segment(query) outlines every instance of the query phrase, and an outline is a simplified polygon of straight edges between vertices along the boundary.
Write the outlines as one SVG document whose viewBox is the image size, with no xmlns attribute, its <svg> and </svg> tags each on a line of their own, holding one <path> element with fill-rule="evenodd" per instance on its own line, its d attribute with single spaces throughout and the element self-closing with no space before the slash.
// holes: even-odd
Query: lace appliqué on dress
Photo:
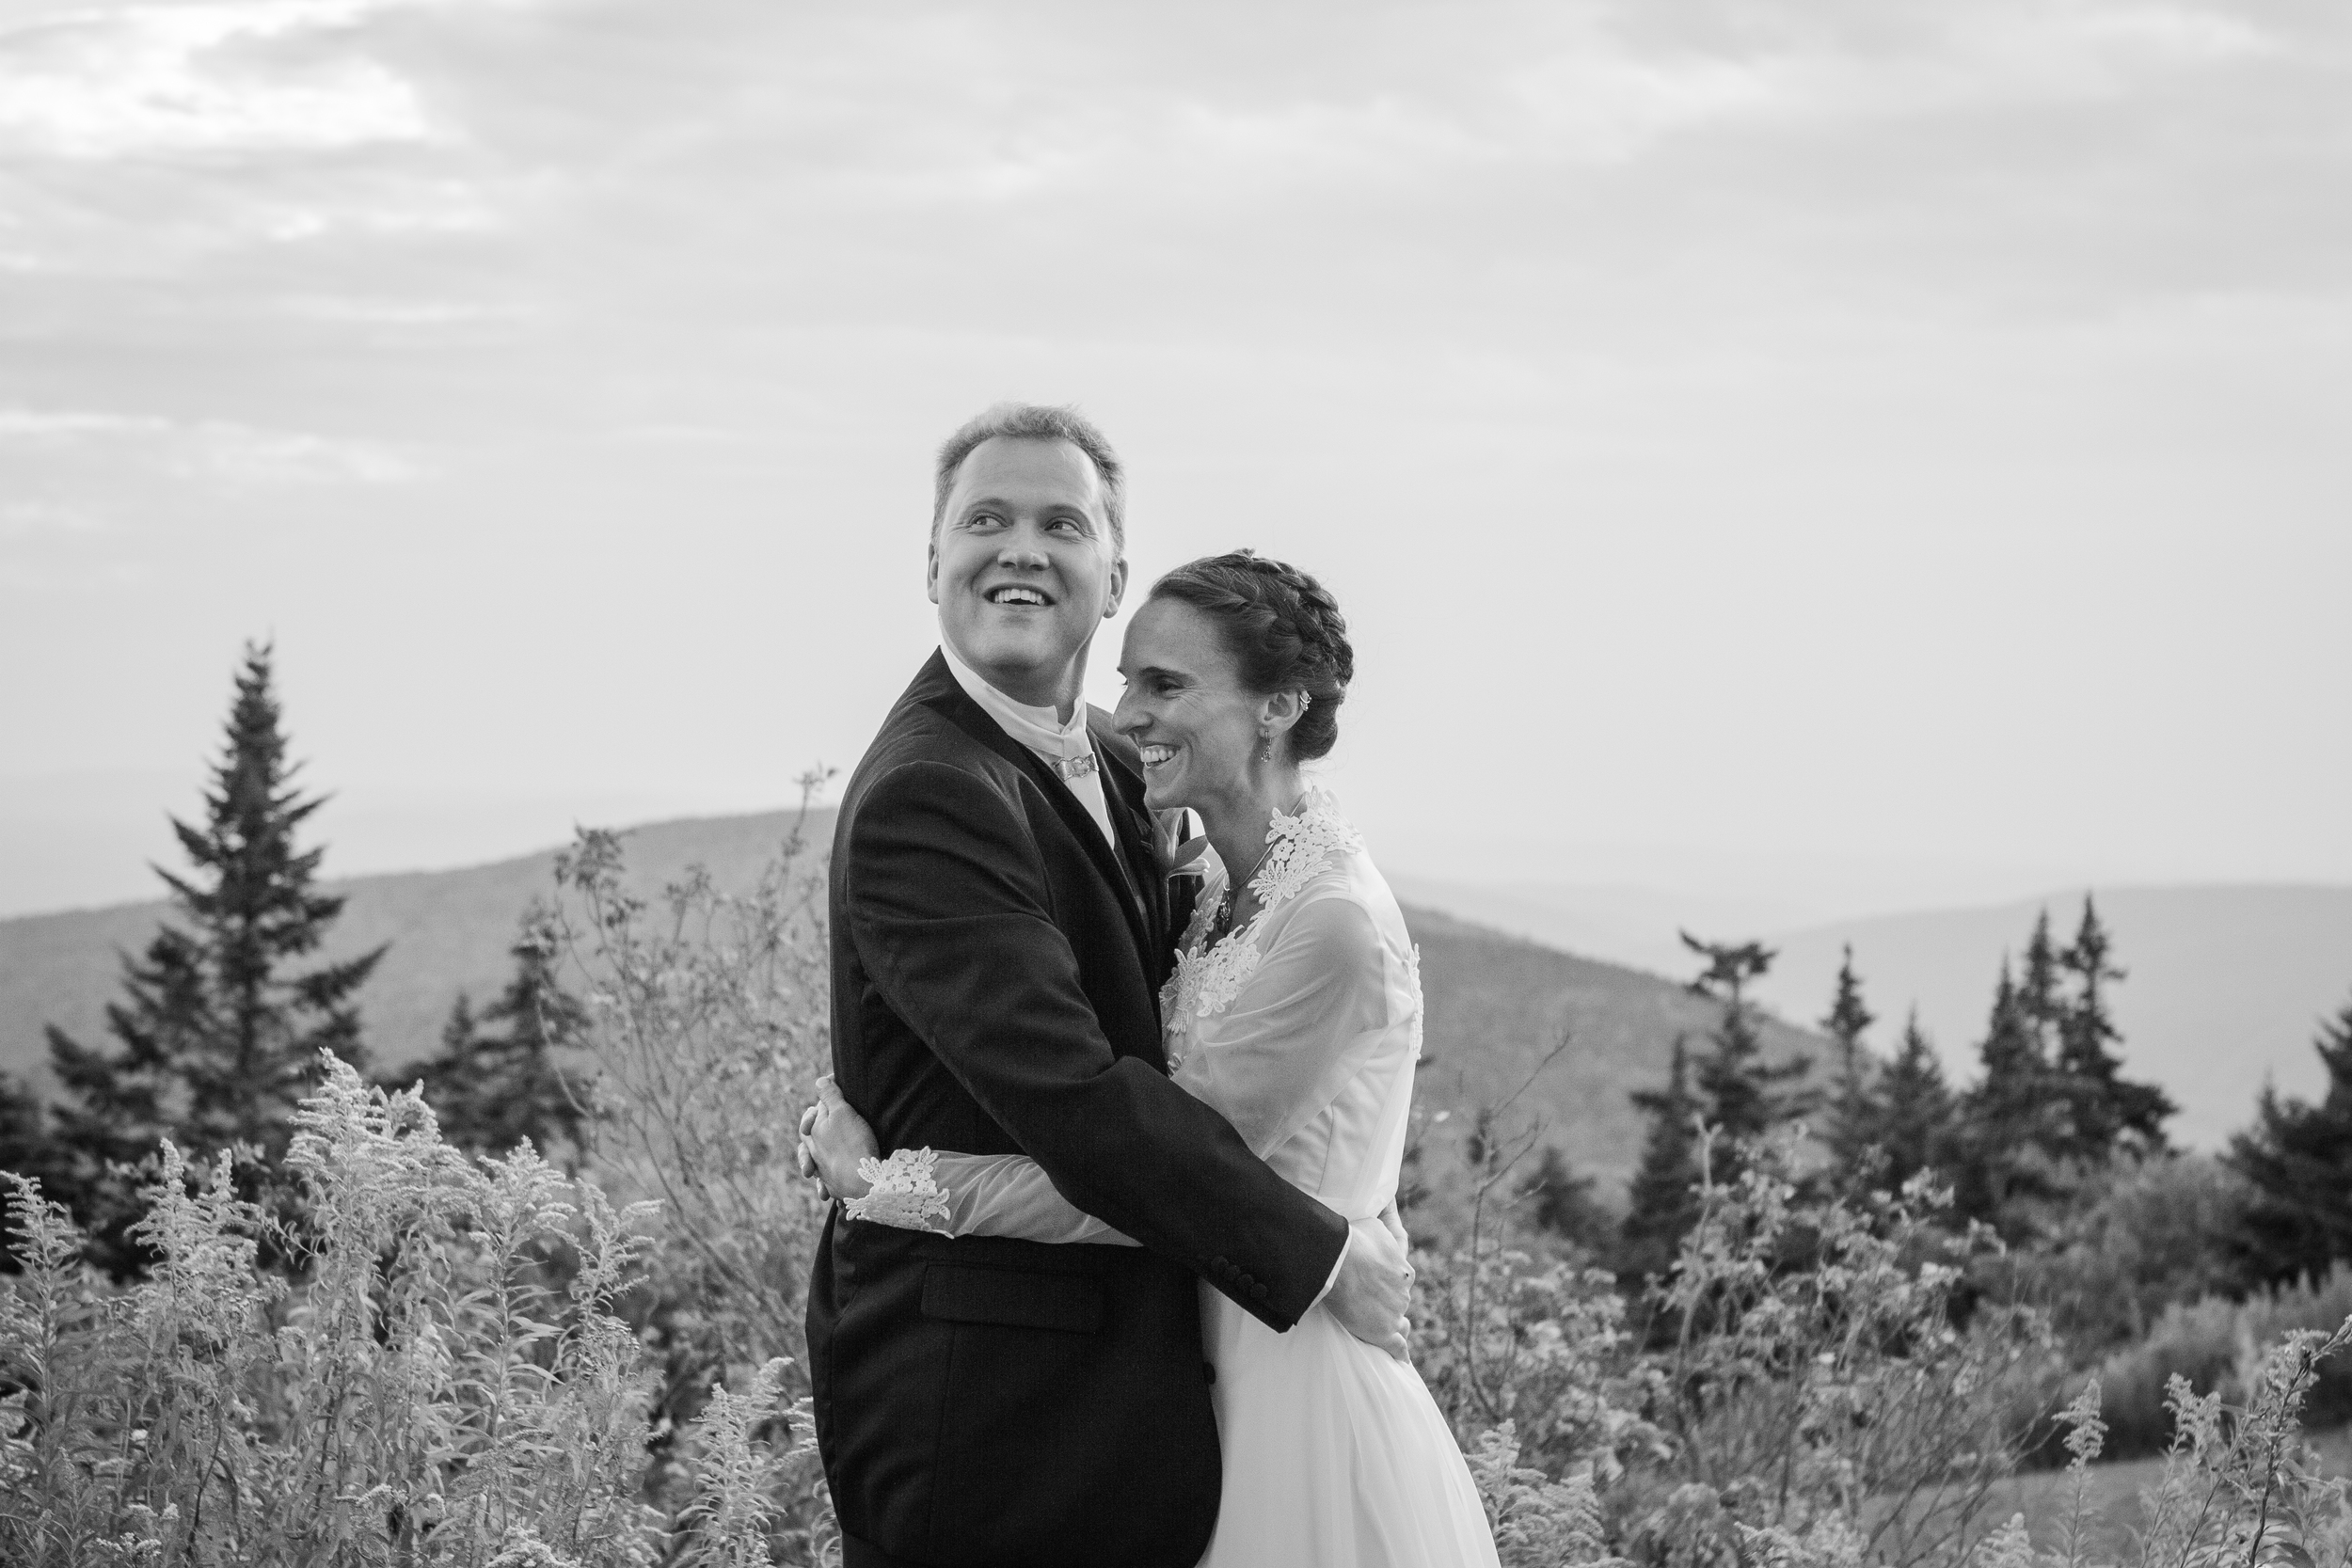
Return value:
<svg viewBox="0 0 2352 1568">
<path fill-rule="evenodd" d="M 867 1195 L 845 1203 L 847 1218 L 948 1235 L 949 1195 L 935 1183 L 936 1150 L 925 1148 L 896 1150 L 887 1160 L 861 1159 L 858 1174 L 871 1184 Z"/>
<path fill-rule="evenodd" d="M 1230 1006 L 1258 969 L 1263 957 L 1255 941 L 1269 912 L 1298 894 L 1329 863 L 1333 850 L 1355 854 L 1362 848 L 1361 837 L 1337 812 L 1327 792 L 1313 788 L 1306 794 L 1295 816 L 1275 810 L 1268 829 L 1269 852 L 1249 886 L 1260 905 L 1250 921 L 1202 950 L 1197 946 L 1208 925 L 1206 890 L 1162 996 L 1168 1069 L 1180 1069 L 1197 1020 L 1216 1016 Z"/>
<path fill-rule="evenodd" d="M 1425 1009 L 1421 975 L 1421 951 L 1417 942 L 1406 947 L 1407 984 L 1410 991 L 1412 1060 L 1417 1063 L 1422 1059 Z"/>
<path fill-rule="evenodd" d="M 1274 811 L 1268 832 L 1271 847 L 1265 863 L 1248 884 L 1262 904 L 1259 917 L 1296 895 L 1328 863 L 1332 850 L 1354 854 L 1363 849 L 1360 834 L 1338 814 L 1328 794 L 1317 788 L 1308 791 L 1295 816 Z"/>
</svg>

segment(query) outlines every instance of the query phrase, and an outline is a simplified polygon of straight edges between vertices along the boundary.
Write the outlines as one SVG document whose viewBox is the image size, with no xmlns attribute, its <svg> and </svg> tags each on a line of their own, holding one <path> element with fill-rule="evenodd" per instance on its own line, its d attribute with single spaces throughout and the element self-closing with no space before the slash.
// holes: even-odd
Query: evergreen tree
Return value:
<svg viewBox="0 0 2352 1568">
<path fill-rule="evenodd" d="M 1883 1156 L 1873 1183 L 1893 1192 L 1923 1169 L 1941 1169 L 1950 1159 L 1955 1104 L 1933 1046 L 1921 1028 L 1915 1006 L 1908 1019 L 1899 1047 L 1882 1076 L 1881 1094 L 1882 1109 L 1876 1143 Z"/>
<path fill-rule="evenodd" d="M 1724 1183 L 1736 1179 L 1741 1166 L 1740 1147 L 1811 1108 L 1812 1096 L 1793 1085 L 1810 1070 L 1810 1059 L 1799 1056 L 1776 1065 L 1766 1062 L 1755 1007 L 1745 997 L 1745 985 L 1768 972 L 1774 952 L 1754 942 L 1739 945 L 1703 942 L 1683 932 L 1683 942 L 1707 961 L 1707 967 L 1689 988 L 1695 993 L 1717 1001 L 1723 1008 L 1722 1021 L 1709 1037 L 1712 1048 L 1698 1063 L 1696 1076 L 1700 1106 L 1714 1137 L 1710 1154 L 1715 1180 Z"/>
<path fill-rule="evenodd" d="M 1998 975 L 1985 1038 L 1979 1049 L 1986 1086 L 1993 1096 L 2004 1104 L 2032 1099 L 2042 1092 L 2042 1080 L 2049 1067 L 2033 1022 L 2034 1006 L 2014 981 L 2006 954 Z"/>
<path fill-rule="evenodd" d="M 2040 911 L 2026 950 L 2023 974 L 2012 994 L 2016 1027 L 2029 1043 L 2035 1062 L 2046 1065 L 2052 1060 L 2057 1029 L 2063 1013 L 2058 952 L 2052 936 L 2047 907 Z"/>
<path fill-rule="evenodd" d="M 561 1053 L 578 1043 L 588 1022 L 587 1009 L 560 987 L 553 970 L 553 954 L 545 944 L 527 936 L 511 949 L 516 968 L 503 993 L 477 1020 L 465 994 L 458 997 L 443 1032 L 441 1052 L 412 1075 L 437 1114 L 443 1138 L 456 1146 L 485 1153 L 506 1153 L 527 1137 L 542 1154 L 580 1144 L 581 1110 L 562 1071 Z"/>
<path fill-rule="evenodd" d="M 1865 1004 L 1850 944 L 1845 948 L 1831 1008 L 1820 1022 L 1837 1051 L 1837 1075 L 1831 1093 L 1825 1137 L 1839 1180 L 1851 1186 L 1871 1160 L 1869 1150 L 1880 1141 L 1883 1108 L 1879 1088 L 1880 1069 L 1863 1039 L 1874 1018 Z"/>
<path fill-rule="evenodd" d="M 2057 961 L 2072 981 L 2072 994 L 2061 1000 L 2058 1016 L 2058 1068 L 2071 1124 L 2065 1152 L 2080 1159 L 2104 1163 L 2121 1147 L 2141 1153 L 2158 1153 L 2168 1148 L 2161 1123 L 2178 1109 L 2159 1086 L 2124 1080 L 2120 1057 L 2112 1048 L 2122 1041 L 2107 1006 L 2106 986 L 2127 974 L 2111 960 L 2111 942 L 2088 895 L 2077 934 Z"/>
<path fill-rule="evenodd" d="M 167 1134 L 197 1163 L 222 1149 L 248 1151 L 274 1164 L 290 1142 L 292 1112 L 315 1081 L 322 1048 L 358 1065 L 363 1058 L 355 994 L 384 951 L 289 974 L 286 967 L 318 949 L 345 900 L 313 890 L 322 848 L 298 849 L 295 835 L 324 798 L 302 798 L 294 787 L 272 680 L 271 649 L 248 644 L 200 826 L 172 822 L 194 870 L 185 877 L 160 869 L 181 923 L 162 926 L 141 958 L 124 958 L 124 997 L 106 1009 L 115 1050 L 84 1046 L 54 1026 L 47 1030 L 54 1069 L 66 1098 L 55 1111 L 56 1134 L 72 1158 L 73 1196 L 93 1226 L 114 1229 L 118 1252 L 128 1193 L 107 1164 L 143 1161 Z"/>
<path fill-rule="evenodd" d="M 1621 1227 L 1620 1274 L 1631 1281 L 1664 1273 L 1697 1215 L 1699 1101 L 1692 1091 L 1687 1040 L 1677 1036 L 1673 1048 L 1667 1083 L 1662 1089 L 1635 1091 L 1630 1098 L 1648 1122 L 1640 1162 L 1629 1186 L 1628 1211 Z"/>
<path fill-rule="evenodd" d="M 1526 1217 L 1534 1227 L 1565 1240 L 1592 1254 L 1604 1256 L 1613 1250 L 1616 1224 L 1594 1195 L 1595 1181 L 1591 1176 L 1577 1176 L 1556 1146 L 1544 1146 L 1535 1171 L 1521 1184 L 1520 1195 L 1527 1201 Z"/>
<path fill-rule="evenodd" d="M 8 1074 L 0 1074 L 0 1169 L 40 1182 L 43 1196 L 55 1200 L 62 1196 L 64 1184 L 59 1148 L 45 1128 L 41 1097 L 27 1085 Z M 15 1197 L 12 1188 L 0 1183 L 0 1238 L 10 1234 L 8 1227 Z M 14 1272 L 19 1263 L 13 1252 L 0 1245 L 0 1273 Z"/>
<path fill-rule="evenodd" d="M 1982 1075 L 1963 1100 L 1954 1161 L 1956 1204 L 1962 1213 L 2017 1235 L 2019 1202 L 2051 1196 L 2054 1150 L 2063 1142 L 2066 1130 L 2064 1108 L 2055 1091 L 2055 1070 L 2043 1048 L 2042 1018 L 2055 1006 L 2056 958 L 2048 940 L 2045 913 L 2027 950 L 2025 985 L 2017 984 L 2005 956 L 1979 1053 Z"/>
<path fill-rule="evenodd" d="M 2269 1286 L 2325 1275 L 2335 1263 L 2352 1260 L 2352 1000 L 2333 1019 L 2323 1022 L 2314 1046 L 2327 1073 L 2328 1086 L 2318 1104 L 2280 1098 L 2273 1087 L 2265 1086 L 2254 1126 L 2233 1136 L 2226 1160 L 2255 1187 L 2256 1196 L 2240 1232 L 2237 1262 L 2249 1286 Z"/>
</svg>

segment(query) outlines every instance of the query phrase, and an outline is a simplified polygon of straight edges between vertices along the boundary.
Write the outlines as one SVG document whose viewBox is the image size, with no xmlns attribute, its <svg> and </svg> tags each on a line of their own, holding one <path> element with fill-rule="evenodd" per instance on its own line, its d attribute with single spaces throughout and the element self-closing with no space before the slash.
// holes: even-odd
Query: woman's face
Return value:
<svg viewBox="0 0 2352 1568">
<path fill-rule="evenodd" d="M 1203 806 L 1222 797 L 1246 791 L 1268 700 L 1244 689 L 1237 666 L 1209 618 L 1191 604 L 1156 597 L 1138 610 L 1126 633 L 1120 668 L 1126 684 L 1114 723 L 1141 749 L 1148 805 L 1154 810 Z"/>
</svg>

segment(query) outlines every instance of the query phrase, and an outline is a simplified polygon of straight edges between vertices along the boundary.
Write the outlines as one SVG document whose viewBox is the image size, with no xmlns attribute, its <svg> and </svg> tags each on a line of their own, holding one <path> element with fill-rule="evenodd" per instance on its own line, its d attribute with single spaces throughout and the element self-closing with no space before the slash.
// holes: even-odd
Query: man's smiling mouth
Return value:
<svg viewBox="0 0 2352 1568">
<path fill-rule="evenodd" d="M 1139 748 L 1139 758 L 1146 768 L 1157 768 L 1173 758 L 1177 749 L 1168 745 L 1156 743 L 1146 743 Z"/>
<path fill-rule="evenodd" d="M 1050 607 L 1054 601 L 1041 590 L 1020 585 L 1004 585 L 987 591 L 984 595 L 988 602 L 998 605 L 1020 605 L 1041 607 Z"/>
</svg>

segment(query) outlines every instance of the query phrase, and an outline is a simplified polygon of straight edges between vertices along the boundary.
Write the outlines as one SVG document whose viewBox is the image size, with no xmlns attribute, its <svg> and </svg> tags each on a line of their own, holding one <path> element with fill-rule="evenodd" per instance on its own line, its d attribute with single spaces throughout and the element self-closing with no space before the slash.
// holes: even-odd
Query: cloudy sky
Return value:
<svg viewBox="0 0 2352 1568">
<path fill-rule="evenodd" d="M 1379 850 L 1399 867 L 1484 879 L 1648 883 L 1832 913 L 2099 881 L 2352 880 L 2352 13 L 2335 0 L 1590 0 L 1522 4 L 820 7 L 765 0 L 0 0 L 0 912 L 147 895 L 166 809 L 189 810 L 242 639 L 270 635 L 338 870 L 455 863 L 560 839 L 570 822 L 771 807 L 811 762 L 849 765 L 930 643 L 920 581 L 930 448 L 962 417 L 1001 397 L 1079 402 L 1131 461 L 1136 571 L 1247 543 L 1326 576 L 1362 650 L 1334 781 Z"/>
</svg>

